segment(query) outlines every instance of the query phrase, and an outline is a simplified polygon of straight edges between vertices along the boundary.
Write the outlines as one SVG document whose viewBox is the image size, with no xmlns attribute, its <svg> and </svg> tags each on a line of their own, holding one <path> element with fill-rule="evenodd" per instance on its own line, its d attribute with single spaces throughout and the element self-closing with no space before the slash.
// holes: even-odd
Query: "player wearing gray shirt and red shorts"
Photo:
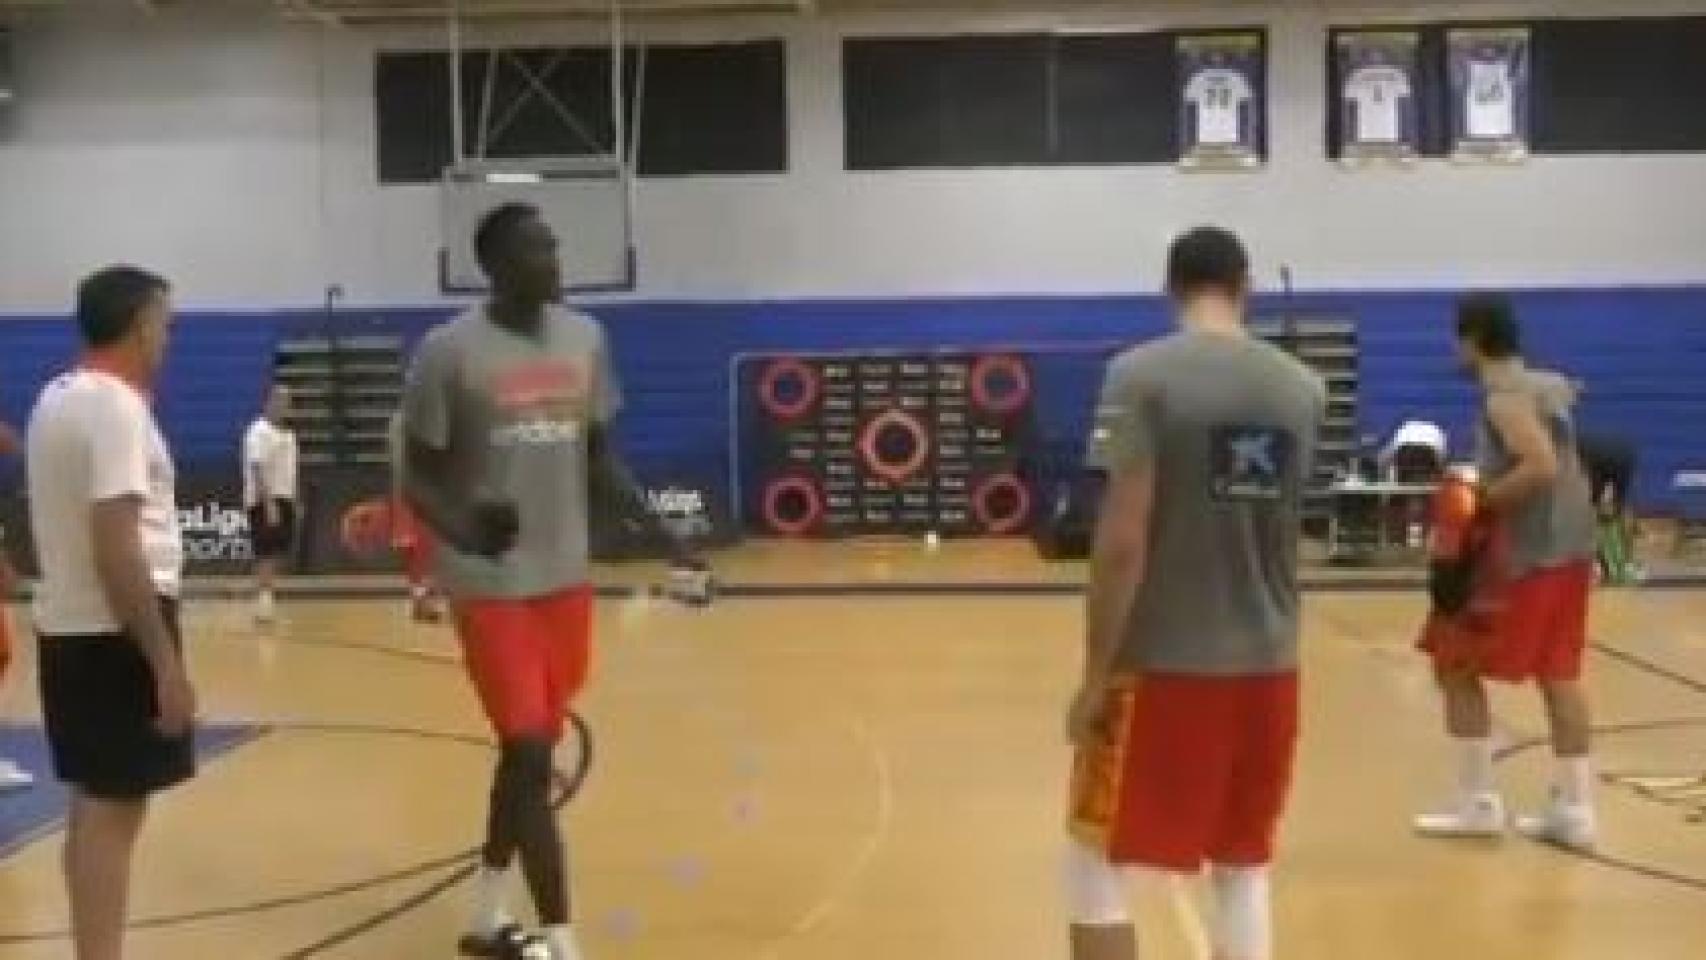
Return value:
<svg viewBox="0 0 1706 960">
<path fill-rule="evenodd" d="M 667 535 L 615 455 L 606 430 L 621 401 L 602 330 L 592 318 L 556 305 L 562 291 L 556 238 L 533 207 L 511 203 L 485 216 L 475 246 L 493 287 L 492 299 L 429 333 L 414 359 L 403 401 L 404 492 L 414 513 L 434 533 L 440 586 L 448 594 L 470 677 L 501 743 L 473 920 L 461 949 L 469 955 L 576 960 L 561 839 L 549 801 L 553 748 L 564 732 L 565 713 L 587 677 L 593 597 L 588 560 L 589 512 L 597 508 Z M 508 868 L 518 854 L 545 935 L 528 937 L 509 921 L 501 903 Z"/>
<path fill-rule="evenodd" d="M 1084 680 L 1068 716 L 1069 733 L 1078 750 L 1072 786 L 1068 886 L 1073 960 L 1128 960 L 1136 955 L 1136 936 L 1126 905 L 1125 880 L 1149 874 L 1194 874 L 1211 865 L 1216 907 L 1213 926 L 1216 960 L 1267 960 L 1270 948 L 1267 866 L 1289 786 L 1298 722 L 1299 595 L 1296 575 L 1302 489 L 1310 471 L 1326 396 L 1320 379 L 1287 354 L 1248 335 L 1244 325 L 1249 263 L 1240 241 L 1225 231 L 1204 227 L 1176 239 L 1169 256 L 1167 288 L 1178 309 L 1181 331 L 1118 356 L 1109 367 L 1096 415 L 1089 459 L 1109 475 L 1093 553 Z"/>
<path fill-rule="evenodd" d="M 1495 783 L 1492 717 L 1485 681 L 1537 685 L 1545 703 L 1557 766 L 1550 801 L 1539 814 L 1517 819 L 1517 827 L 1529 836 L 1574 848 L 1592 848 L 1597 838 L 1589 701 L 1581 679 L 1595 554 L 1597 520 L 1587 474 L 1578 454 L 1574 415 L 1578 385 L 1557 373 L 1529 368 L 1522 359 L 1520 329 L 1511 300 L 1495 293 L 1466 296 L 1457 308 L 1457 346 L 1461 365 L 1479 384 L 1484 394 L 1477 425 L 1478 500 L 1500 548 L 1483 559 L 1474 604 L 1437 590 L 1420 645 L 1431 655 L 1444 700 L 1446 726 L 1458 757 L 1458 781 L 1449 804 L 1414 818 L 1418 833 L 1436 837 L 1496 837 L 1506 832 L 1506 807 Z"/>
</svg>

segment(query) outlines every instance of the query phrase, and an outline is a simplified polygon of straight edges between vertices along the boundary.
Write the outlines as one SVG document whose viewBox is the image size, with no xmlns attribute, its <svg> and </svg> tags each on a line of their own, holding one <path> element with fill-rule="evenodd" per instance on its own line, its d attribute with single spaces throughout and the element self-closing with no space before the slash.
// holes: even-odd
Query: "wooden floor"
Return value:
<svg viewBox="0 0 1706 960">
<path fill-rule="evenodd" d="M 596 762 L 586 789 L 566 811 L 586 946 L 594 960 L 1047 960 L 1064 956 L 1057 879 L 1064 766 L 1059 717 L 1076 662 L 1080 612 L 1071 596 L 977 596 L 742 598 L 698 614 L 629 600 L 601 604 L 596 684 L 581 709 L 596 732 Z M 1422 604 L 1407 593 L 1315 593 L 1307 604 L 1307 734 L 1278 885 L 1281 956 L 1298 960 L 1698 960 L 1706 943 L 1706 803 L 1671 779 L 1706 771 L 1706 593 L 1670 590 L 1604 592 L 1595 615 L 1594 685 L 1602 710 L 1606 849 L 1598 862 L 1512 839 L 1498 845 L 1421 843 L 1406 832 L 1407 816 L 1448 780 L 1428 680 L 1408 644 Z M 380 960 L 449 957 L 468 894 L 451 883 L 477 837 L 491 755 L 445 631 L 406 627 L 396 602 L 293 602 L 270 639 L 259 637 L 237 604 L 200 603 L 188 615 L 194 666 L 210 717 L 267 721 L 270 733 L 209 766 L 197 782 L 160 803 L 139 866 L 133 958 L 266 959 L 309 955 Z M 0 864 L 0 960 L 67 957 L 56 837 L 46 837 Z M 1190 914 L 1158 893 L 1139 902 L 1151 959 L 1194 960 Z M 1531 748 L 1500 767 L 1513 798 L 1527 805 L 1543 795 L 1546 757 Z M 34 717 L 33 668 L 27 648 L 0 700 L 8 717 Z M 1535 704 L 1514 695 L 1499 702 L 1506 733 L 1518 745 L 1539 730 Z M 394 913 L 341 945 L 310 955 L 298 950 Z"/>
</svg>

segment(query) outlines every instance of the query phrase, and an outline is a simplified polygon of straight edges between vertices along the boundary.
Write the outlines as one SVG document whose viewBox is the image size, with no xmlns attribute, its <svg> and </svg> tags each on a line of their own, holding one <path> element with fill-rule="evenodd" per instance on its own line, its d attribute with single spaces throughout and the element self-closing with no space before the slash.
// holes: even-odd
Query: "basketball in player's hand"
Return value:
<svg viewBox="0 0 1706 960">
<path fill-rule="evenodd" d="M 1432 529 L 1429 564 L 1429 593 L 1435 610 L 1448 616 L 1456 616 L 1466 610 L 1472 598 L 1476 575 L 1487 533 L 1482 524 L 1482 505 L 1480 495 L 1474 486 L 1458 478 L 1447 478 L 1435 493 L 1432 504 Z"/>
</svg>

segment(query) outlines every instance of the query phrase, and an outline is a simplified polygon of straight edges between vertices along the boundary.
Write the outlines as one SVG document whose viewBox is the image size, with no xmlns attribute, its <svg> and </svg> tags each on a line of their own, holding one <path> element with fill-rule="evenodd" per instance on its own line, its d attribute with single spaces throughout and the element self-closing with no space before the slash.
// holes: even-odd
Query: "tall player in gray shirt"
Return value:
<svg viewBox="0 0 1706 960">
<path fill-rule="evenodd" d="M 1192 875 L 1212 866 L 1215 947 L 1218 960 L 1268 960 L 1271 940 L 1267 865 L 1288 789 L 1297 729 L 1299 601 L 1296 575 L 1301 495 L 1312 462 L 1326 395 L 1319 378 L 1283 352 L 1249 336 L 1244 323 L 1250 271 L 1243 245 L 1226 231 L 1203 227 L 1176 239 L 1169 254 L 1166 285 L 1178 311 L 1179 333 L 1121 354 L 1110 364 L 1095 420 L 1090 457 L 1109 479 L 1094 544 L 1082 685 L 1069 710 L 1068 731 L 1078 751 L 1072 794 L 1069 892 L 1073 960 L 1130 960 L 1137 947 L 1121 881 L 1155 871 Z"/>
<path fill-rule="evenodd" d="M 1459 784 L 1447 808 L 1415 818 L 1417 831 L 1432 836 L 1497 836 L 1505 831 L 1505 807 L 1493 781 L 1492 720 L 1484 681 L 1535 682 L 1544 694 L 1558 766 L 1551 802 L 1542 814 L 1518 821 L 1524 832 L 1571 847 L 1591 847 L 1596 835 L 1590 760 L 1590 713 L 1581 677 L 1595 549 L 1596 518 L 1589 486 L 1578 450 L 1572 411 L 1578 388 L 1559 374 L 1527 368 L 1520 355 L 1520 332 L 1512 305 L 1503 296 L 1483 294 L 1463 298 L 1457 309 L 1458 358 L 1482 387 L 1477 458 L 1483 508 L 1491 513 L 1506 549 L 1492 612 L 1471 618 L 1448 611 L 1434 610 L 1424 634 L 1424 648 L 1433 654 L 1446 708 L 1446 725 L 1459 753 Z"/>
<path fill-rule="evenodd" d="M 556 304 L 562 293 L 557 240 L 535 208 L 512 203 L 489 213 L 479 227 L 475 248 L 494 289 L 490 300 L 431 332 L 419 349 L 410 373 L 402 414 L 406 449 L 405 494 L 420 519 L 437 534 L 440 583 L 451 599 L 468 670 L 500 743 L 473 925 L 461 944 L 465 954 L 481 956 L 531 956 L 543 945 L 553 960 L 576 960 L 561 839 L 549 798 L 553 747 L 563 733 L 564 714 L 587 676 L 593 595 L 587 562 L 590 504 L 668 537 L 613 450 L 607 429 L 621 402 L 603 332 L 594 320 Z M 508 870 L 517 853 L 545 935 L 529 937 L 507 919 L 501 900 Z M 688 563 L 685 546 L 678 546 L 678 562 Z"/>
</svg>

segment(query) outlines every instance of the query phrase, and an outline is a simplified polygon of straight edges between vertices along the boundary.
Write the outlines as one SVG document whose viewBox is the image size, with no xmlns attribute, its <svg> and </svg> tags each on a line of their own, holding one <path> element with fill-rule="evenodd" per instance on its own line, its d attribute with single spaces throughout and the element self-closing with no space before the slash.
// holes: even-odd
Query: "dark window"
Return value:
<svg viewBox="0 0 1706 960">
<path fill-rule="evenodd" d="M 1538 153 L 1706 151 L 1706 17 L 1668 18 L 1542 21 L 1534 24 L 1533 89 L 1533 140 Z"/>
<path fill-rule="evenodd" d="M 847 168 L 856 170 L 1058 164 L 1170 162 L 1176 158 L 1176 58 L 1170 33 L 1066 36 L 1023 34 L 848 39 L 844 45 L 844 94 Z"/>
<path fill-rule="evenodd" d="M 464 140 L 471 155 L 483 155 L 503 159 L 610 154 L 614 140 L 609 50 L 598 48 L 509 48 L 500 52 L 480 51 L 463 57 Z"/>
<path fill-rule="evenodd" d="M 642 109 L 636 119 L 640 130 L 639 173 L 654 176 L 720 173 L 778 173 L 788 167 L 788 138 L 785 46 L 780 40 L 742 44 L 653 47 L 638 55 L 644 64 Z"/>
<path fill-rule="evenodd" d="M 638 169 L 641 175 L 719 174 L 783 172 L 787 163 L 785 48 L 780 41 L 700 46 L 657 46 L 626 51 L 625 109 L 629 135 L 639 132 Z M 461 70 L 465 145 L 469 155 L 509 159 L 597 155 L 612 152 L 615 136 L 609 48 L 508 48 L 502 51 L 472 50 L 463 53 Z M 381 53 L 377 64 L 376 97 L 379 172 L 382 183 L 436 182 L 453 157 L 449 55 L 443 52 Z M 637 90 L 643 90 L 643 110 L 634 109 Z"/>
<path fill-rule="evenodd" d="M 452 127 L 446 57 L 441 53 L 381 53 L 377 64 L 376 81 L 378 168 L 381 183 L 429 182 L 437 179 L 453 158 Z"/>
<path fill-rule="evenodd" d="M 1176 159 L 1178 117 L 1175 39 L 1166 33 L 1070 36 L 1055 40 L 1058 132 L 1055 155 L 1069 162 L 1170 162 Z"/>
<path fill-rule="evenodd" d="M 1041 35 L 981 36 L 847 40 L 844 49 L 844 91 L 848 167 L 857 170 L 1041 163 L 1046 151 L 1046 38 Z"/>
</svg>

